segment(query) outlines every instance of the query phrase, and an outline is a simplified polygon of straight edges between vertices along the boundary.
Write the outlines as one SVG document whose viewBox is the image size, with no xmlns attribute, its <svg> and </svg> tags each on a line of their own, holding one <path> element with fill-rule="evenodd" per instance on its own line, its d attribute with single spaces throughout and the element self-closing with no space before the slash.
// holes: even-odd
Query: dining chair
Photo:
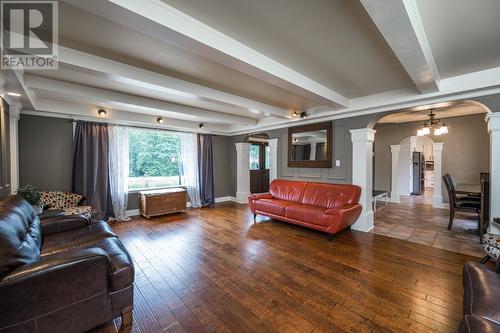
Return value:
<svg viewBox="0 0 500 333">
<path fill-rule="evenodd" d="M 451 230 L 455 215 L 455 211 L 461 211 L 474 213 L 478 215 L 480 238 L 483 234 L 483 226 L 481 214 L 481 202 L 476 200 L 472 200 L 467 197 L 457 197 L 455 192 L 455 188 L 451 177 L 448 173 L 443 176 L 443 180 L 445 184 L 449 197 L 450 215 L 449 219 L 448 230 Z"/>
</svg>

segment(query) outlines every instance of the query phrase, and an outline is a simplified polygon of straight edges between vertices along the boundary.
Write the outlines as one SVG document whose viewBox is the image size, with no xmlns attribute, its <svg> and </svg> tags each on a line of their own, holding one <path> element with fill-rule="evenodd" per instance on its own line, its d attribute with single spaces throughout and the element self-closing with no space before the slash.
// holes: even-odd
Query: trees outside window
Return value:
<svg viewBox="0 0 500 333">
<path fill-rule="evenodd" d="M 129 190 L 158 188 L 162 187 L 180 185 L 179 167 L 180 145 L 180 136 L 175 132 L 159 130 L 148 130 L 144 129 L 130 128 L 129 135 L 129 154 L 130 158 L 129 179 Z"/>
</svg>

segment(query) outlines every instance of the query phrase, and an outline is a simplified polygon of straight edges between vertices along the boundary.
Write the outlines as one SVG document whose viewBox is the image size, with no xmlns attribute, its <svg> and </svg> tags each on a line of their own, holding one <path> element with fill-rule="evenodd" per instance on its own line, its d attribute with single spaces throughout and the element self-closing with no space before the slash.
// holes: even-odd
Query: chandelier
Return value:
<svg viewBox="0 0 500 333">
<path fill-rule="evenodd" d="M 437 136 L 445 134 L 449 133 L 448 132 L 448 128 L 444 122 L 438 119 L 436 119 L 436 114 L 434 113 L 434 109 L 431 109 L 429 114 L 428 115 L 429 119 L 424 122 L 419 128 L 417 132 L 417 136 L 421 136 L 430 135 L 432 130 L 434 130 L 433 134 Z"/>
</svg>

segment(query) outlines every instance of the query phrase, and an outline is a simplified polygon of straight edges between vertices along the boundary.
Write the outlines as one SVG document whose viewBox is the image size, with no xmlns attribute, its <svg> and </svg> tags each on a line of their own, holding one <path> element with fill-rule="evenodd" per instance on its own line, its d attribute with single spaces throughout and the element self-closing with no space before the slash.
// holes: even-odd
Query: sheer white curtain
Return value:
<svg viewBox="0 0 500 333">
<path fill-rule="evenodd" d="M 196 208 L 201 207 L 199 174 L 198 169 L 198 150 L 197 135 L 193 133 L 180 133 L 181 144 L 180 145 L 180 165 L 181 183 L 186 186 L 187 192 L 189 196 L 192 208 Z"/>
<path fill-rule="evenodd" d="M 109 164 L 109 176 L 110 190 L 113 209 L 116 221 L 117 220 L 125 221 L 131 219 L 126 215 L 128 196 L 128 184 L 129 162 L 129 143 L 128 128 L 124 126 L 109 126 Z"/>
</svg>

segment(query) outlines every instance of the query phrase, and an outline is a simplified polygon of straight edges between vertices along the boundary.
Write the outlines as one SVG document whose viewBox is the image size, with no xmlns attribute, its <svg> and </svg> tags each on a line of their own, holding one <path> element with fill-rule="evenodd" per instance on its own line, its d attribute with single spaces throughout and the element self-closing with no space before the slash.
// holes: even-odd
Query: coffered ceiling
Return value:
<svg viewBox="0 0 500 333">
<path fill-rule="evenodd" d="M 2 91 L 19 91 L 23 96 L 10 100 L 21 105 L 23 112 L 35 114 L 96 120 L 98 108 L 106 108 L 109 120 L 160 127 L 199 131 L 198 123 L 205 123 L 203 131 L 226 135 L 254 132 L 286 125 L 296 121 L 309 122 L 410 108 L 421 105 L 491 94 L 500 92 L 500 43 L 495 42 L 500 34 L 500 2 L 493 0 L 470 1 L 464 0 L 351 0 L 254 0 L 65 0 L 59 2 L 59 70 L 1 70 Z M 292 117 L 293 111 L 306 111 L 312 115 L 305 121 Z M 155 123 L 157 116 L 165 117 L 162 125 Z"/>
</svg>

